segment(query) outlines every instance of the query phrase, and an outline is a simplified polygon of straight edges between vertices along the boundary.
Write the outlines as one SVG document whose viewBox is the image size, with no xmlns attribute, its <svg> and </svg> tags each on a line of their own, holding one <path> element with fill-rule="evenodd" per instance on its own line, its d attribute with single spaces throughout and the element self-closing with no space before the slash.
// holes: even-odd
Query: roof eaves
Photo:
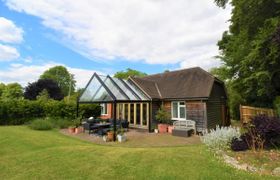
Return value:
<svg viewBox="0 0 280 180">
<path fill-rule="evenodd" d="M 130 77 L 130 75 L 128 79 L 132 81 L 145 95 L 150 99 L 152 99 L 150 95 L 145 91 L 144 91 L 142 87 L 138 84 L 137 83 L 133 78 L 134 77 Z"/>
</svg>

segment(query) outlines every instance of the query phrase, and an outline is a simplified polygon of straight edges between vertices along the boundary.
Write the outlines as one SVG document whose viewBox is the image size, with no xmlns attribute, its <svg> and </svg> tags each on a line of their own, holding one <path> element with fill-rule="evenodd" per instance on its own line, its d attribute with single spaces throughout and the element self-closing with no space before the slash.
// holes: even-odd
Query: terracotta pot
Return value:
<svg viewBox="0 0 280 180">
<path fill-rule="evenodd" d="M 171 133 L 172 135 L 172 130 L 175 128 L 171 125 L 169 125 L 168 128 L 168 133 Z"/>
<path fill-rule="evenodd" d="M 75 128 L 73 127 L 69 127 L 68 130 L 69 133 L 75 133 Z"/>
<path fill-rule="evenodd" d="M 159 133 L 166 133 L 168 128 L 168 125 L 166 124 L 158 124 L 158 127 Z"/>
<path fill-rule="evenodd" d="M 108 131 L 107 136 L 108 141 L 113 141 L 114 135 L 114 133 L 113 132 L 109 132 Z"/>
<path fill-rule="evenodd" d="M 75 128 L 75 134 L 78 134 L 83 132 L 83 127 L 77 127 L 79 128 Z"/>
</svg>

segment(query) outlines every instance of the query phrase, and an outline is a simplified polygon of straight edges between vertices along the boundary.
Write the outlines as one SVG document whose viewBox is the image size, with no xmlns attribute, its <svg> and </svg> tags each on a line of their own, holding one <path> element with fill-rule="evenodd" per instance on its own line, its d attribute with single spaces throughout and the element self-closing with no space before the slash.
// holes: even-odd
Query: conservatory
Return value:
<svg viewBox="0 0 280 180">
<path fill-rule="evenodd" d="M 138 87 L 131 79 L 126 80 L 102 75 L 98 75 L 95 72 L 86 86 L 84 91 L 78 99 L 77 106 L 77 115 L 78 113 L 79 104 L 85 103 L 87 104 L 94 103 L 98 103 L 110 107 L 110 116 L 113 120 L 114 124 L 114 132 L 116 132 L 116 120 L 118 119 L 127 120 L 131 126 L 139 128 L 151 129 L 150 126 L 150 116 L 151 100 L 145 92 Z"/>
</svg>

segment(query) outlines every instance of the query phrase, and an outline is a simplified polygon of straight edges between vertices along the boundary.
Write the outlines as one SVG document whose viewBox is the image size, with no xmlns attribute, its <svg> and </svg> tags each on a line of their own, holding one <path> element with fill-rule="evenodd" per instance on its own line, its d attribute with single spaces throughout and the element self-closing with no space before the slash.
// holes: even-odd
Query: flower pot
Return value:
<svg viewBox="0 0 280 180">
<path fill-rule="evenodd" d="M 69 133 L 75 133 L 75 127 L 69 127 L 68 130 Z"/>
<path fill-rule="evenodd" d="M 158 127 L 159 133 L 166 133 L 168 128 L 168 125 L 166 124 L 158 124 Z"/>
<path fill-rule="evenodd" d="M 168 128 L 168 133 L 171 133 L 172 135 L 172 130 L 175 128 L 171 125 L 169 125 Z"/>
<path fill-rule="evenodd" d="M 107 140 L 109 141 L 113 141 L 114 135 L 114 133 L 112 132 L 108 132 L 107 135 Z"/>
<path fill-rule="evenodd" d="M 79 128 L 75 128 L 75 134 L 78 134 L 83 132 L 83 127 L 77 127 Z"/>
<path fill-rule="evenodd" d="M 154 129 L 154 132 L 157 133 L 159 132 L 158 129 Z"/>
<path fill-rule="evenodd" d="M 127 138 L 125 135 L 119 135 L 121 134 L 117 135 L 118 142 L 125 142 Z"/>
</svg>

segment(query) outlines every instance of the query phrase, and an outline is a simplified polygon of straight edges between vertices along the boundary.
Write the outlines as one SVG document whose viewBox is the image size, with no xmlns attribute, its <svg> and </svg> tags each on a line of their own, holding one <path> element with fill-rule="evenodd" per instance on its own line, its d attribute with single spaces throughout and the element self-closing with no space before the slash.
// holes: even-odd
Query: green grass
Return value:
<svg viewBox="0 0 280 180">
<path fill-rule="evenodd" d="M 227 166 L 223 163 L 215 158 L 203 145 L 190 145 L 182 147 L 150 148 L 142 148 L 116 147 L 97 145 L 60 134 L 57 130 L 47 131 L 36 131 L 24 126 L 9 126 L 7 127 L 0 127 L 0 175 L 1 179 L 270 179 L 270 176 L 259 176 L 236 170 Z"/>
</svg>

